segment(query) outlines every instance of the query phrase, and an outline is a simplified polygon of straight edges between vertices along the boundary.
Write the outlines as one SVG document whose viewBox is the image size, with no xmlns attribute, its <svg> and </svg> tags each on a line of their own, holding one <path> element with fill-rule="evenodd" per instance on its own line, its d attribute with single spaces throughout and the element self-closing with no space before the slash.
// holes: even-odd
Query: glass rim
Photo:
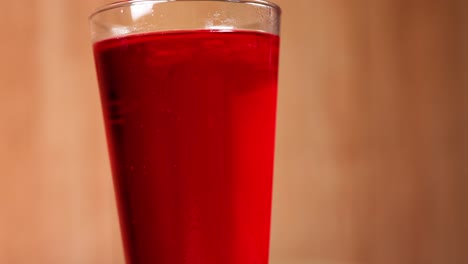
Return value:
<svg viewBox="0 0 468 264">
<path fill-rule="evenodd" d="M 89 15 L 88 20 L 92 20 L 94 16 L 95 16 L 106 11 L 112 10 L 118 8 L 124 7 L 128 7 L 137 4 L 143 4 L 152 3 L 156 4 L 159 3 L 182 2 L 216 2 L 235 3 L 239 3 L 256 5 L 260 5 L 274 9 L 278 12 L 279 16 L 281 14 L 281 10 L 280 6 L 270 1 L 266 0 L 131 0 L 129 1 L 121 0 L 119 1 L 103 5 L 97 8 Z"/>
</svg>

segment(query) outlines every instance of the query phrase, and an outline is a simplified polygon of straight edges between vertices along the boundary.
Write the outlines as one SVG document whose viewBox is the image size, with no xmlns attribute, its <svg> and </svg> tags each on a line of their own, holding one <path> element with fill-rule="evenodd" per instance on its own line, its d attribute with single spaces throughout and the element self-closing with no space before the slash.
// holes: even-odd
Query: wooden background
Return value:
<svg viewBox="0 0 468 264">
<path fill-rule="evenodd" d="M 272 264 L 468 264 L 468 68 L 468 1 L 461 0 L 277 0 L 284 10 L 283 20 L 277 154 L 272 233 Z M 27 1 L 5 1 L 2 5 L 0 51 L 0 263 L 91 264 L 123 263 L 97 89 L 88 32 L 87 17 L 93 8 L 109 1 L 93 0 L 31 0 Z"/>
</svg>

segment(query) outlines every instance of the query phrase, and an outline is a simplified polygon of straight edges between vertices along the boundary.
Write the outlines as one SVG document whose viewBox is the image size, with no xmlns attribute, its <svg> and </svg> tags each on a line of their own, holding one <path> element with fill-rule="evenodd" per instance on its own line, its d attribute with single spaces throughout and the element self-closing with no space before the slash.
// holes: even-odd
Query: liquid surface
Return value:
<svg viewBox="0 0 468 264">
<path fill-rule="evenodd" d="M 183 31 L 138 35 L 102 41 L 94 44 L 94 50 L 111 161 L 127 263 L 132 264 L 152 263 L 167 264 L 267 264 L 268 257 L 277 83 L 278 53 L 278 37 L 267 33 L 251 32 Z"/>
</svg>

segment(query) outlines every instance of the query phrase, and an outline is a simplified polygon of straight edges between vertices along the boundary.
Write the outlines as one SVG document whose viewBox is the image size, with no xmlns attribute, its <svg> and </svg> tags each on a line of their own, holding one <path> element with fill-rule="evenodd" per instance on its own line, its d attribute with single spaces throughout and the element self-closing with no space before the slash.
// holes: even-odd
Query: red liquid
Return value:
<svg viewBox="0 0 468 264">
<path fill-rule="evenodd" d="M 255 32 L 183 31 L 138 35 L 103 41 L 95 44 L 94 49 L 111 160 L 127 263 L 136 264 L 267 264 L 268 258 L 277 82 L 278 48 L 279 37 L 270 34 Z"/>
</svg>

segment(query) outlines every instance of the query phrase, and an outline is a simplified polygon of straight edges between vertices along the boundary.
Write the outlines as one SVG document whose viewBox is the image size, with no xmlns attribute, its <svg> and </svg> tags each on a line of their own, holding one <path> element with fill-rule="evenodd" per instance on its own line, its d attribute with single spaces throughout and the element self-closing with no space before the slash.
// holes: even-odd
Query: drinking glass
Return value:
<svg viewBox="0 0 468 264">
<path fill-rule="evenodd" d="M 99 8 L 90 16 L 91 32 L 98 81 L 126 261 L 129 264 L 149 263 L 168 264 L 268 264 L 277 89 L 280 8 L 271 2 L 255 0 L 246 1 L 240 0 L 146 0 L 113 3 Z"/>
</svg>

